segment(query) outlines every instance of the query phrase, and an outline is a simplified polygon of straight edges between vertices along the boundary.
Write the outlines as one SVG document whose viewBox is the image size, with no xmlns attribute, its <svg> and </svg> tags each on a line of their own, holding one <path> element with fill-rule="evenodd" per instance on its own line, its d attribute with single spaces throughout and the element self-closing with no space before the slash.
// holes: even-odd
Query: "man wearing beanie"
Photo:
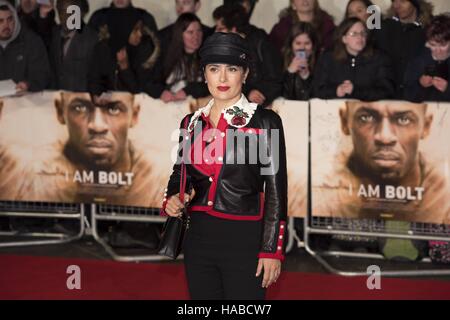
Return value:
<svg viewBox="0 0 450 320">
<path fill-rule="evenodd" d="M 388 18 L 383 21 L 380 30 L 374 30 L 374 34 L 375 46 L 386 53 L 391 58 L 396 88 L 396 99 L 403 99 L 405 86 L 404 82 L 405 72 L 408 64 L 421 50 L 425 44 L 425 29 L 431 20 L 433 8 L 431 4 L 424 0 L 392 0 L 392 4 L 388 14 Z"/>
</svg>

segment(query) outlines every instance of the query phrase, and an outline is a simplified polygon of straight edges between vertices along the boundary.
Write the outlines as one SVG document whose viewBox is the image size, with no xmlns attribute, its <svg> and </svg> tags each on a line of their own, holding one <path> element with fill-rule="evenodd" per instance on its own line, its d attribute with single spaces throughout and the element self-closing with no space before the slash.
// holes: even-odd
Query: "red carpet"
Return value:
<svg viewBox="0 0 450 320">
<path fill-rule="evenodd" d="M 157 299 L 183 300 L 188 298 L 183 265 L 121 263 L 109 261 L 35 257 L 0 256 L 0 299 Z M 276 285 L 268 290 L 268 299 L 284 299 L 288 300 L 305 299 L 450 299 L 450 281 L 409 280 L 383 278 L 381 291 L 369 291 L 366 287 L 366 278 L 345 278 L 331 275 L 294 273 L 284 273 Z M 68 290 L 66 286 L 67 279 L 70 275 L 65 273 L 69 265 L 78 265 L 81 269 L 81 290 Z"/>
</svg>

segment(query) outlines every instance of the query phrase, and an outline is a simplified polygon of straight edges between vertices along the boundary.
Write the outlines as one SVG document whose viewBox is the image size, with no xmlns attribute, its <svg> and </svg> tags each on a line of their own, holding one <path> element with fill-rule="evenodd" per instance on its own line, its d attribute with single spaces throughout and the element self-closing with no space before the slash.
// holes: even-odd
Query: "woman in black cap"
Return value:
<svg viewBox="0 0 450 320">
<path fill-rule="evenodd" d="M 282 121 L 277 114 L 249 102 L 242 93 L 242 87 L 248 75 L 249 53 L 244 40 L 239 35 L 231 33 L 216 33 L 207 39 L 200 52 L 201 60 L 209 90 L 213 98 L 207 106 L 184 118 L 181 125 L 183 141 L 190 141 L 189 147 L 179 149 L 186 163 L 187 181 L 185 200 L 191 220 L 184 246 L 185 265 L 191 299 L 264 299 L 266 289 L 278 279 L 281 271 L 281 262 L 284 258 L 284 246 L 287 210 L 287 179 L 285 145 Z M 163 209 L 169 216 L 180 216 L 184 206 L 179 198 L 181 165 L 176 163 L 163 201 Z M 258 150 L 265 158 L 258 157 Z"/>
</svg>

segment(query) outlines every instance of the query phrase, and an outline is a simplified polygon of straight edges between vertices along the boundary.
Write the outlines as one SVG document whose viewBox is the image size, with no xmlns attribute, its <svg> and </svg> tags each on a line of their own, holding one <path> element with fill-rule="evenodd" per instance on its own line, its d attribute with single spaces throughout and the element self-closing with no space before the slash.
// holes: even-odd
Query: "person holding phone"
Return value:
<svg viewBox="0 0 450 320">
<path fill-rule="evenodd" d="M 450 14 L 442 14 L 434 18 L 426 31 L 427 42 L 420 55 L 415 58 L 408 67 L 406 75 L 406 98 L 414 102 L 431 101 L 443 101 L 450 102 L 450 88 L 449 84 L 450 66 Z"/>
<path fill-rule="evenodd" d="M 292 100 L 307 100 L 311 99 L 312 80 L 313 71 L 316 60 L 318 44 L 318 38 L 315 30 L 311 24 L 300 22 L 293 27 L 285 45 L 283 49 L 284 65 L 283 92 L 283 97 Z"/>
</svg>

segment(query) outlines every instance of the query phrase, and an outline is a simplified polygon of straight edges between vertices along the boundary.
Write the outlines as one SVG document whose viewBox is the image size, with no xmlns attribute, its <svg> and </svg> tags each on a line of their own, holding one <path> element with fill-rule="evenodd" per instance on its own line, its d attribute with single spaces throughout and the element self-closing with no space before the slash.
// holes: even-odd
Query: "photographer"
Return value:
<svg viewBox="0 0 450 320">
<path fill-rule="evenodd" d="M 432 21 L 426 32 L 427 40 L 425 47 L 420 55 L 412 61 L 408 68 L 406 75 L 406 99 L 417 102 L 426 101 L 443 101 L 450 102 L 450 90 L 449 86 L 450 64 L 450 17 L 447 13 L 435 17 Z"/>
</svg>

